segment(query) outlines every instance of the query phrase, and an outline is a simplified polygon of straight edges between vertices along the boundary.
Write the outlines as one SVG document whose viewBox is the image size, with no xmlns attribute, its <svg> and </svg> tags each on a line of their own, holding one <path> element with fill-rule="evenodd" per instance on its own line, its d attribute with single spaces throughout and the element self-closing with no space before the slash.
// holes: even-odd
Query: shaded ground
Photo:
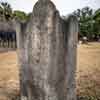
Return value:
<svg viewBox="0 0 100 100">
<path fill-rule="evenodd" d="M 77 94 L 83 96 L 96 96 L 100 97 L 100 43 L 90 43 L 87 45 L 78 45 L 78 59 L 77 76 Z M 18 74 L 17 59 L 16 52 L 14 51 L 8 51 L 10 50 L 5 51 L 2 49 L 0 49 L 0 100 L 15 100 L 15 96 L 18 95 L 19 95 L 19 82 Z"/>
</svg>

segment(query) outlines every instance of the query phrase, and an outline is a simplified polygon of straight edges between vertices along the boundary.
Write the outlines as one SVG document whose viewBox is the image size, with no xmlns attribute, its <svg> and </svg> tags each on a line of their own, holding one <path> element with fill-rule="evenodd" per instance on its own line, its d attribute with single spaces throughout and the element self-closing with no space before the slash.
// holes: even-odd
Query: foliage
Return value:
<svg viewBox="0 0 100 100">
<path fill-rule="evenodd" d="M 78 18 L 80 30 L 79 32 L 79 36 L 81 39 L 84 35 L 85 36 L 89 39 L 87 40 L 97 40 L 100 36 L 100 27 L 99 29 L 100 23 L 100 9 L 99 9 L 93 13 L 93 9 L 89 8 L 90 7 L 86 7 L 82 9 L 79 9 L 75 11 L 74 12 L 73 14 Z"/>
<path fill-rule="evenodd" d="M 12 18 L 12 9 L 10 5 L 11 4 L 9 4 L 6 2 L 0 2 L 0 19 L 4 21 L 9 20 Z"/>
<path fill-rule="evenodd" d="M 100 37 L 100 9 L 96 10 L 96 11 L 93 17 L 94 21 L 95 19 L 94 28 L 94 32 L 98 32 L 97 33 Z"/>
<path fill-rule="evenodd" d="M 81 9 L 77 9 L 77 10 L 73 12 L 73 16 L 74 14 L 77 18 L 79 22 L 79 39 L 82 39 L 84 36 L 88 38 L 88 40 L 98 40 L 100 37 L 100 27 L 99 29 L 100 25 L 100 9 L 98 9 L 95 11 L 92 9 L 88 7 L 85 7 Z M 66 16 L 63 17 L 66 19 Z"/>
<path fill-rule="evenodd" d="M 27 18 L 27 16 L 25 12 L 19 11 L 17 10 L 13 12 L 13 17 L 18 19 L 21 20 L 26 20 Z"/>
<path fill-rule="evenodd" d="M 8 21 L 13 19 L 16 18 L 20 20 L 24 20 L 24 21 L 28 19 L 29 17 L 29 15 L 22 11 L 17 11 L 19 10 L 13 11 L 14 10 L 10 7 L 12 6 L 7 2 L 0 2 L 0 20 L 3 21 Z"/>
<path fill-rule="evenodd" d="M 78 9 L 72 13 L 77 17 L 77 18 L 79 22 L 79 28 L 80 26 L 79 30 L 80 28 L 79 33 L 79 37 L 80 39 L 84 37 L 85 35 L 88 39 L 89 40 L 96 40 L 100 38 L 100 27 L 99 29 L 100 25 L 100 9 L 98 9 L 95 11 L 92 9 L 88 7 L 85 7 L 81 9 Z M 12 6 L 7 2 L 0 2 L 0 20 L 3 21 L 8 21 L 13 19 L 16 18 L 20 20 L 24 21 L 28 20 L 31 16 L 31 13 L 27 14 L 25 12 L 17 10 L 15 11 L 12 11 L 14 10 L 10 7 Z M 66 16 L 63 17 L 66 19 Z"/>
</svg>

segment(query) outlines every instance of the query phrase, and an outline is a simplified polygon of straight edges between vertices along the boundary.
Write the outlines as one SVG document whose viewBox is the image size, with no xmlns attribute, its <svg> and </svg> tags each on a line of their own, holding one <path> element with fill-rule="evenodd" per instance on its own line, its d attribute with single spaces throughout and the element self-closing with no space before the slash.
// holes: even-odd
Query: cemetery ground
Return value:
<svg viewBox="0 0 100 100">
<path fill-rule="evenodd" d="M 78 54 L 77 58 L 78 58 L 76 75 L 77 83 L 77 95 L 83 97 L 92 98 L 86 100 L 100 100 L 100 43 L 94 42 L 92 43 L 85 44 L 79 45 L 78 46 Z M 16 100 L 16 98 L 19 94 L 19 79 L 18 75 L 19 75 L 17 63 L 17 55 L 15 50 L 6 50 L 0 49 L 0 100 Z M 99 99 L 94 99 L 93 97 L 97 98 Z M 82 99 L 81 97 L 81 100 L 85 100 L 87 99 Z"/>
</svg>

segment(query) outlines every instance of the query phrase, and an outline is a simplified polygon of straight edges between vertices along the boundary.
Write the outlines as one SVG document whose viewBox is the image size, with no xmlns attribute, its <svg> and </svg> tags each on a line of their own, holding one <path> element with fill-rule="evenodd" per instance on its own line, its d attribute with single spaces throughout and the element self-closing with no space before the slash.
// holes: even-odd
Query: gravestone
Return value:
<svg viewBox="0 0 100 100">
<path fill-rule="evenodd" d="M 76 17 L 72 15 L 68 16 L 67 20 L 66 21 L 61 18 L 54 4 L 49 0 L 38 0 L 33 9 L 32 15 L 29 21 L 24 23 L 16 21 L 17 42 L 18 50 L 18 56 L 20 72 L 20 80 L 21 96 L 21 100 L 76 100 L 75 85 L 75 80 L 76 60 L 76 53 L 77 43 L 78 23 Z"/>
</svg>

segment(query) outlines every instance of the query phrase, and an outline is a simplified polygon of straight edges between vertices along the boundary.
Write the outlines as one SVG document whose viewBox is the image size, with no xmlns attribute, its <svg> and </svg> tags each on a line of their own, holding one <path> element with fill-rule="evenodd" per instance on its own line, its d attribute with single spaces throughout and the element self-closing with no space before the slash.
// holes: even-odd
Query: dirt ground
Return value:
<svg viewBox="0 0 100 100">
<path fill-rule="evenodd" d="M 77 62 L 78 60 L 77 69 L 77 91 L 78 95 L 87 96 L 91 96 L 100 97 L 100 43 L 89 43 L 86 45 L 78 45 L 78 58 Z"/>
<path fill-rule="evenodd" d="M 0 100 L 14 100 L 15 96 L 18 95 L 19 91 L 18 93 L 19 87 L 19 83 L 18 79 L 19 81 L 18 74 L 19 76 L 18 72 L 17 61 L 17 56 L 15 51 L 11 51 L 1 50 L 0 57 Z"/>
<path fill-rule="evenodd" d="M 76 75 L 77 85 L 77 94 L 80 95 L 85 95 L 96 96 L 100 96 L 100 43 L 90 43 L 86 45 L 78 45 L 78 53 L 77 60 L 78 58 Z M 18 71 L 17 60 L 17 56 L 16 51 L 8 50 L 9 51 L 0 50 L 0 100 L 15 100 L 15 98 L 18 94 L 19 96 L 19 79 L 18 75 L 19 75 Z"/>
</svg>

